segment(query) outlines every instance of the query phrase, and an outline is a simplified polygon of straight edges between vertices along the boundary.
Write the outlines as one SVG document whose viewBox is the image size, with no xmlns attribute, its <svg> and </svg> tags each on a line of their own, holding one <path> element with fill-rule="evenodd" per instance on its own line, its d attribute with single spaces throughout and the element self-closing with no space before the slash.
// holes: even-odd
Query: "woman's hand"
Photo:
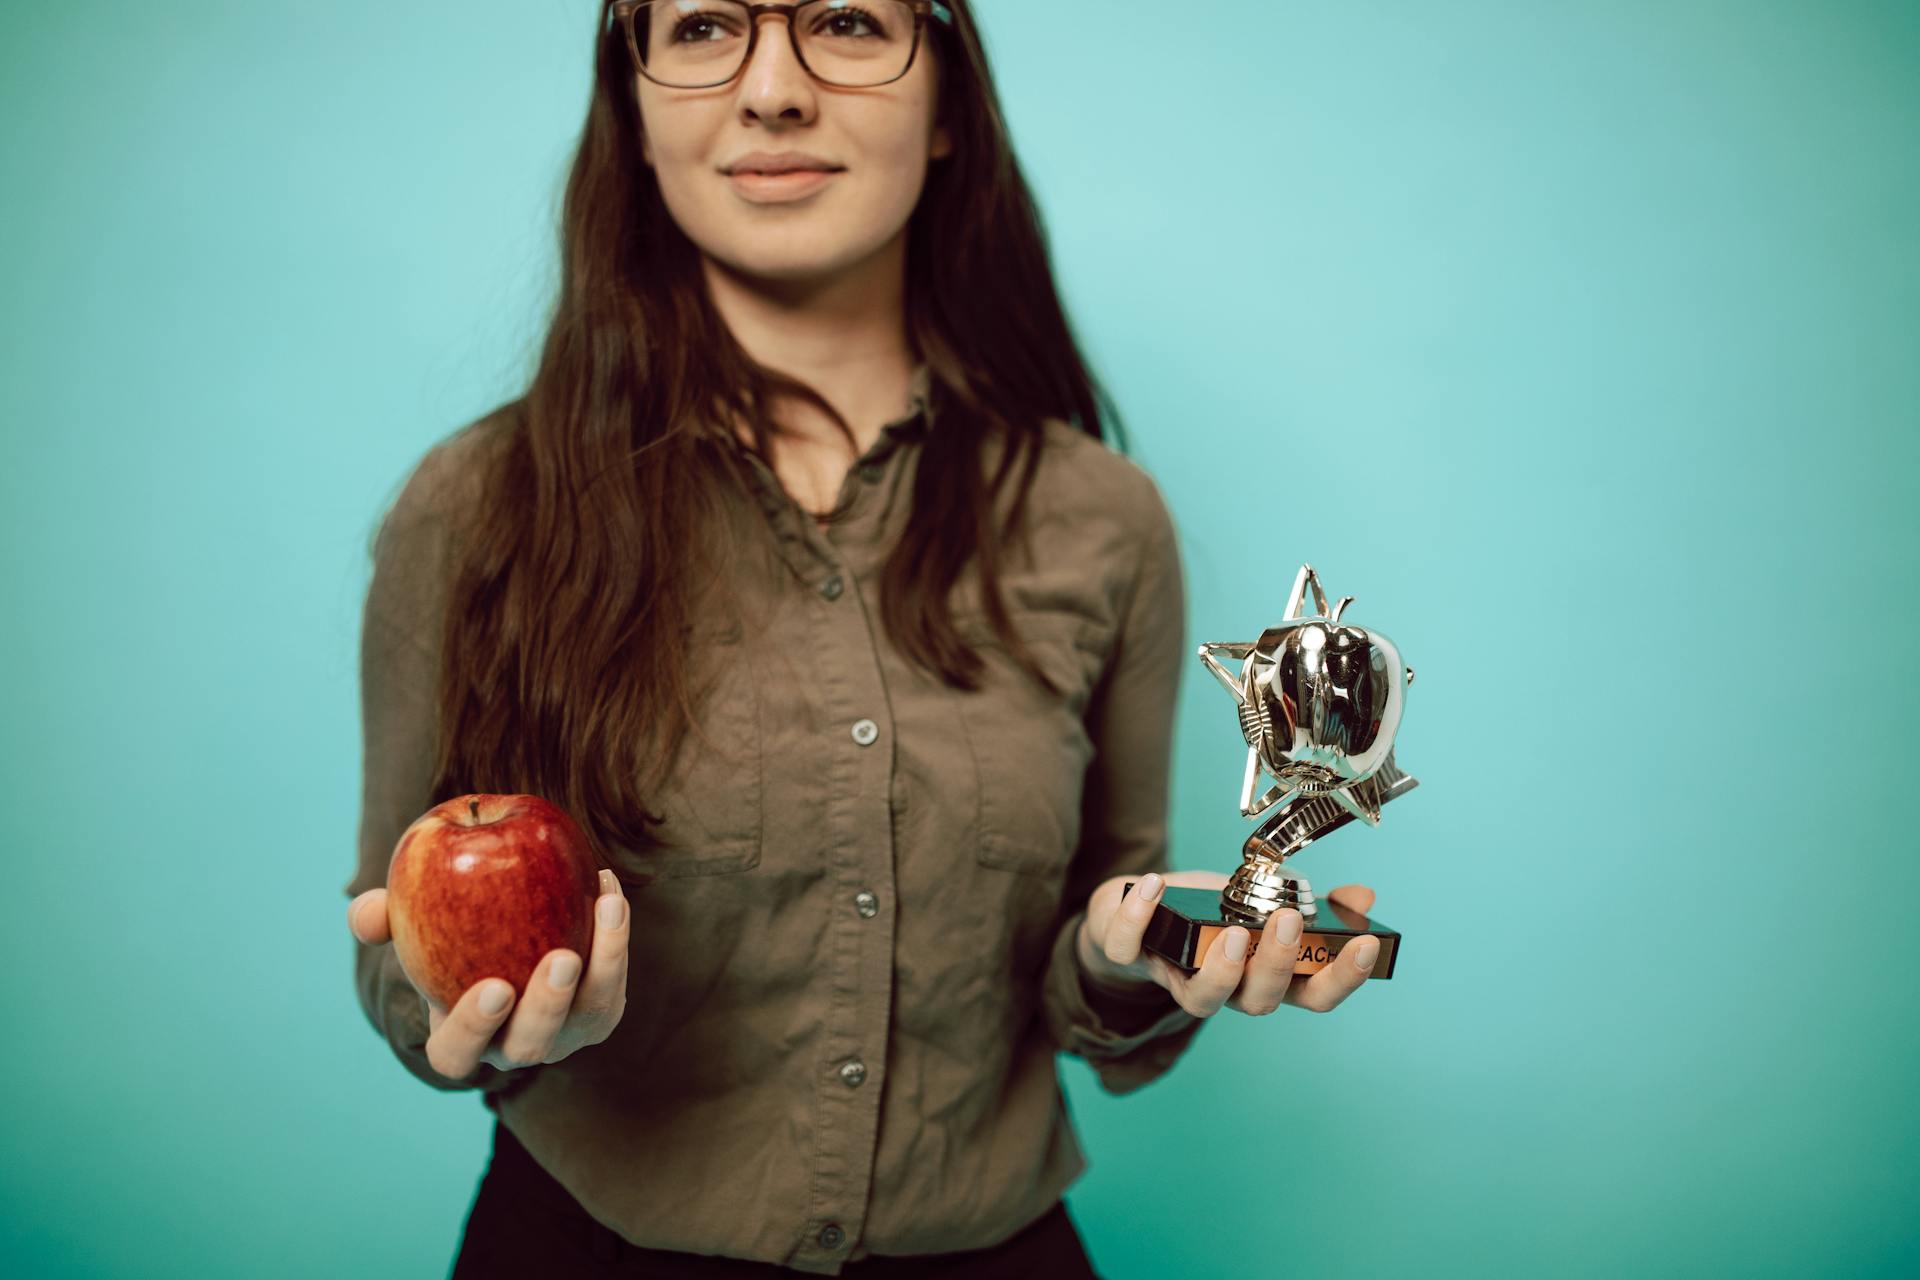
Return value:
<svg viewBox="0 0 1920 1280">
<path fill-rule="evenodd" d="M 507 1070 L 556 1062 L 583 1047 L 604 1041 L 621 1019 L 625 1007 L 630 911 L 616 876 L 602 868 L 587 968 L 582 977 L 580 956 L 566 947 L 547 952 L 535 969 L 516 1009 L 512 983 L 491 977 L 470 987 L 450 1010 L 422 994 L 429 1013 L 429 1036 L 424 1050 L 434 1071 L 453 1080 L 466 1077 L 481 1063 Z M 372 946 L 391 940 L 385 888 L 376 888 L 357 896 L 348 906 L 349 927 L 360 941 Z"/>
<path fill-rule="evenodd" d="M 1188 974 L 1142 946 L 1143 935 L 1160 898 L 1160 880 L 1177 886 L 1220 889 L 1230 878 L 1212 871 L 1171 872 L 1144 875 L 1123 900 L 1121 888 L 1131 876 L 1105 880 L 1091 895 L 1078 942 L 1080 960 L 1096 980 L 1111 986 L 1151 982 L 1167 990 L 1184 1009 L 1200 1018 L 1210 1016 L 1224 1006 L 1257 1016 L 1273 1012 L 1282 1002 L 1320 1013 L 1333 1009 L 1365 980 L 1379 952 L 1377 939 L 1361 938 L 1345 945 L 1334 962 L 1296 982 L 1293 971 L 1302 924 L 1301 914 L 1290 908 L 1274 911 L 1265 922 L 1259 946 L 1250 963 L 1245 958 L 1250 931 L 1235 925 L 1218 938 L 1197 972 Z M 1369 887 L 1355 884 L 1333 888 L 1328 898 L 1365 915 L 1372 908 L 1375 895 Z"/>
</svg>

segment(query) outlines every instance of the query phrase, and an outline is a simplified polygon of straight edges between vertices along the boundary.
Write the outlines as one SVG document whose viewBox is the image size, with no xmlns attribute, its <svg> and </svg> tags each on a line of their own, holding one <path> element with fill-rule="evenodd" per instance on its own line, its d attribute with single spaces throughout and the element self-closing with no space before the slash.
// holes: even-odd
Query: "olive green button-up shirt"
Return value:
<svg viewBox="0 0 1920 1280">
<path fill-rule="evenodd" d="M 976 611 L 960 617 L 990 669 L 979 691 L 952 690 L 894 649 L 878 618 L 879 575 L 890 541 L 904 525 L 923 434 L 937 429 L 922 365 L 910 405 L 847 474 L 848 518 L 822 527 L 756 458 L 758 516 L 772 527 L 765 561 L 739 560 L 741 611 L 695 645 L 720 676 L 700 722 L 712 745 L 683 752 L 664 796 L 658 846 L 610 852 L 632 905 L 628 1004 L 610 1039 L 551 1064 L 445 1079 L 425 1060 L 426 1011 L 387 945 L 355 945 L 358 994 L 368 1016 L 407 1070 L 438 1089 L 472 1089 L 591 1214 L 640 1247 L 737 1256 L 829 1276 L 868 1254 L 906 1255 L 987 1248 L 1047 1213 L 1087 1166 L 1062 1097 L 1055 1053 L 1080 1055 L 1114 1094 L 1136 1089 L 1166 1072 L 1203 1024 L 1157 988 L 1104 989 L 1079 966 L 1074 939 L 1090 893 L 1104 878 L 1168 867 L 1169 756 L 1177 685 L 1186 658 L 1183 587 L 1173 524 L 1155 484 L 1137 464 L 1063 423 L 1050 423 L 1027 515 L 1035 555 L 1009 559 L 1002 582 L 1016 627 L 1066 698 L 1051 697 L 1015 666 Z M 382 520 L 363 620 L 364 791 L 357 868 L 347 895 L 382 885 L 400 832 L 431 805 L 438 636 L 455 513 L 473 493 L 474 457 L 495 420 L 486 418 L 430 448 Z"/>
</svg>

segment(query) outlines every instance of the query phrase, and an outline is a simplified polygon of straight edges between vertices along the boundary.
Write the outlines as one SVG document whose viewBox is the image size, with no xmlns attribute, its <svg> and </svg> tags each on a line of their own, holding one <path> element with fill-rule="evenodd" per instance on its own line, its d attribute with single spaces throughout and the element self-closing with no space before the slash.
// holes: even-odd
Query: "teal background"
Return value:
<svg viewBox="0 0 1920 1280">
<path fill-rule="evenodd" d="M 1243 639 L 1275 616 L 1302 559 L 1417 666 L 1398 757 L 1423 783 L 1374 830 L 1350 828 L 1302 859 L 1321 886 L 1362 879 L 1407 940 L 1401 970 L 1329 1014 L 1219 1015 L 1169 1078 L 1116 1099 L 1075 1059 L 1061 1069 L 1093 1166 L 1069 1197 L 1096 1263 L 1112 1278 L 1212 1274 L 1911 1274 L 1918 1265 L 1914 844 L 1904 825 L 1913 769 L 1920 298 L 1920 10 L 1870 3 L 985 3 L 982 15 L 1022 162 L 1041 199 L 1076 326 L 1181 523 L 1194 639 Z M 489 1119 L 475 1097 L 433 1094 L 388 1058 L 354 1001 L 344 912 L 358 807 L 357 624 L 372 524 L 424 448 L 522 384 L 551 280 L 557 190 L 584 110 L 594 6 L 581 0 L 7 6 L 0 16 L 0 423 L 4 423 L 6 860 L 12 880 L 0 1064 L 0 1271 L 26 1276 L 442 1275 L 485 1158 Z M 1232 807 L 1241 754 L 1225 698 L 1194 664 L 1179 723 L 1175 865 L 1231 870 L 1245 825 Z"/>
</svg>

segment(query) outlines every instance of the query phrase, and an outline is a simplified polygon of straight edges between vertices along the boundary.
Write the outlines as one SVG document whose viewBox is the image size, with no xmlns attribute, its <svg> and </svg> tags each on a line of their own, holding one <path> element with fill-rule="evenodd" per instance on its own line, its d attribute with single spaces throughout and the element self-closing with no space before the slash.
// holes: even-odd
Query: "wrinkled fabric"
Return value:
<svg viewBox="0 0 1920 1280">
<path fill-rule="evenodd" d="M 887 549 L 906 523 L 923 442 L 939 425 L 923 364 L 909 405 L 847 473 L 848 518 L 825 527 L 791 500 L 771 470 L 752 457 L 756 499 L 740 513 L 769 533 L 729 562 L 730 603 L 696 627 L 690 651 L 716 684 L 655 808 L 664 818 L 646 849 L 610 848 L 633 910 L 626 1014 L 609 1039 L 552 1064 L 444 1078 L 425 1060 L 426 1011 L 387 945 L 353 944 L 359 1000 L 401 1065 L 435 1089 L 473 1091 L 590 1214 L 639 1247 L 744 1257 L 831 1276 L 849 1259 L 987 1248 L 1048 1213 L 1087 1166 L 1060 1089 L 1055 1054 L 1079 1055 L 1113 1094 L 1135 1091 L 1167 1072 L 1203 1024 L 1157 987 L 1105 988 L 1083 973 L 1073 946 L 1089 893 L 1106 878 L 1168 867 L 1169 755 L 1177 687 L 1186 659 L 1183 583 L 1172 520 L 1156 485 L 1136 463 L 1064 423 L 1050 422 L 1027 513 L 1032 555 L 1010 557 L 1001 582 L 1016 628 L 1065 697 L 1041 690 L 994 639 L 968 578 L 956 593 L 961 628 L 988 663 L 982 689 L 953 690 L 898 652 L 880 624 L 879 580 Z M 430 806 L 440 625 L 459 519 L 477 494 L 477 460 L 506 420 L 494 414 L 438 442 L 416 465 L 379 526 L 362 632 L 363 802 L 352 896 L 382 884 L 400 832 Z"/>
</svg>

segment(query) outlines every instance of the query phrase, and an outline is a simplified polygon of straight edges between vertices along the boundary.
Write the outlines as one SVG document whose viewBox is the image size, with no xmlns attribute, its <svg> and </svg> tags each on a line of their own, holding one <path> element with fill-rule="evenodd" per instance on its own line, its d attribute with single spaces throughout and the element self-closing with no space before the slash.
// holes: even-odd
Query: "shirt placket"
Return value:
<svg viewBox="0 0 1920 1280">
<path fill-rule="evenodd" d="M 825 788 L 824 829 L 818 835 L 828 887 L 826 971 L 814 977 L 827 986 L 824 1051 L 810 1084 L 815 1122 L 808 1216 L 788 1267 L 830 1275 L 856 1256 L 871 1197 L 891 1014 L 896 913 L 891 793 L 894 769 L 894 723 L 877 640 L 881 624 L 872 594 L 884 483 L 913 424 L 911 419 L 889 425 L 880 440 L 850 468 L 842 496 L 851 500 L 846 516 L 827 530 L 792 501 L 771 470 L 756 458 L 754 469 L 795 590 L 805 591 L 810 679 L 827 727 L 816 769 Z"/>
</svg>

